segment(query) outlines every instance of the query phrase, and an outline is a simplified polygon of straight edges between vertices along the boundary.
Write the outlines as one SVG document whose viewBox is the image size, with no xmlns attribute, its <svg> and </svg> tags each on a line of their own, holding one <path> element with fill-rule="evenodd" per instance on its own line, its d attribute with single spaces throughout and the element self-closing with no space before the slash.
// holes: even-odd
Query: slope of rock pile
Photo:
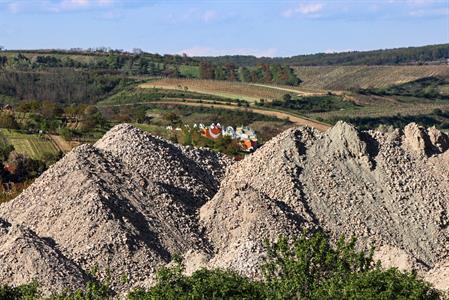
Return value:
<svg viewBox="0 0 449 300">
<path fill-rule="evenodd" d="M 80 288 L 89 278 L 80 267 L 68 259 L 55 247 L 50 239 L 41 238 L 30 230 L 20 225 L 14 225 L 0 218 L 0 284 L 29 284 L 35 279 L 42 285 L 48 288 L 47 292 L 57 292 L 69 288 L 73 289 Z"/>
<path fill-rule="evenodd" d="M 448 136 L 434 129 L 425 129 L 411 123 L 403 131 L 395 130 L 388 132 L 360 132 L 350 125 L 341 122 L 323 134 L 309 128 L 294 128 L 282 133 L 246 159 L 233 165 L 224 179 L 220 190 L 212 200 L 201 208 L 201 220 L 222 267 L 232 267 L 249 275 L 253 274 L 257 268 L 249 268 L 235 252 L 238 247 L 255 243 L 259 249 L 261 240 L 275 237 L 279 234 L 293 235 L 299 229 L 295 226 L 323 229 L 335 239 L 342 235 L 358 237 L 360 245 L 374 245 L 379 251 L 377 257 L 387 264 L 405 268 L 416 267 L 424 273 L 431 270 L 434 278 L 447 271 L 443 264 L 449 253 L 449 221 L 449 165 Z M 260 193 L 268 198 L 263 200 L 271 204 L 265 211 L 254 209 L 261 202 Z M 447 289 L 449 280 L 446 276 L 445 280 L 432 280 Z M 290 214 L 298 220 L 292 225 L 285 222 Z M 259 251 L 255 251 L 251 259 L 262 256 Z M 250 212 L 244 210 L 245 205 L 253 207 Z M 278 228 L 278 220 L 287 227 Z M 232 229 L 220 234 L 220 228 Z M 231 234 L 238 231 L 243 234 Z M 228 245 L 240 245 L 232 248 Z M 270 217 L 276 213 L 277 218 Z"/>
<path fill-rule="evenodd" d="M 145 284 L 154 273 L 155 268 L 170 261 L 172 255 L 194 249 L 207 252 L 209 247 L 202 238 L 197 223 L 197 212 L 191 208 L 199 205 L 215 193 L 224 167 L 228 162 L 224 157 L 211 151 L 186 149 L 154 137 L 128 125 L 118 125 L 94 146 L 84 144 L 68 154 L 36 180 L 34 184 L 13 201 L 0 206 L 0 216 L 29 228 L 42 237 L 50 237 L 65 256 L 86 271 L 95 266 L 103 273 L 110 271 L 114 286 L 118 291 L 129 287 L 121 287 L 119 282 L 123 275 L 129 276 L 129 285 Z"/>
<path fill-rule="evenodd" d="M 128 124 L 123 124 L 115 127 L 96 143 L 95 147 L 109 152 L 120 159 L 130 168 L 134 170 L 149 181 L 155 182 L 170 189 L 173 195 L 194 207 L 198 207 L 215 194 L 225 170 L 225 166 L 231 161 L 207 149 L 197 149 L 179 146 L 160 138 L 146 133 Z"/>
</svg>

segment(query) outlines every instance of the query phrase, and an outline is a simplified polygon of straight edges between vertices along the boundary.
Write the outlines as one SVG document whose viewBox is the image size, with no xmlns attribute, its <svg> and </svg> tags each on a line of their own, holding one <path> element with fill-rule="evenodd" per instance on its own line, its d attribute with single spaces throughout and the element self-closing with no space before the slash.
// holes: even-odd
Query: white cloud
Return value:
<svg viewBox="0 0 449 300">
<path fill-rule="evenodd" d="M 205 22 L 207 23 L 212 21 L 218 18 L 218 16 L 217 12 L 212 10 L 208 10 L 201 15 L 201 19 Z"/>
<path fill-rule="evenodd" d="M 113 0 L 97 0 L 98 4 L 103 5 L 111 5 L 113 2 Z"/>
<path fill-rule="evenodd" d="M 63 0 L 62 2 L 56 3 L 52 5 L 51 4 L 47 5 L 47 7 L 50 11 L 57 12 L 68 11 L 88 8 L 92 3 L 88 0 Z"/>
<path fill-rule="evenodd" d="M 213 10 L 204 10 L 197 8 L 191 8 L 179 13 L 171 13 L 167 15 L 167 20 L 174 24 L 194 22 L 210 23 L 224 18 L 217 11 Z"/>
<path fill-rule="evenodd" d="M 440 16 L 449 16 L 449 8 L 438 8 L 434 9 L 423 9 L 413 10 L 409 12 L 409 16 L 416 17 L 428 17 L 435 16 L 433 17 Z"/>
<path fill-rule="evenodd" d="M 323 8 L 323 4 L 319 3 L 312 3 L 308 4 L 300 4 L 297 10 L 298 11 L 302 14 L 308 15 L 309 14 L 314 14 L 320 12 Z"/>
<path fill-rule="evenodd" d="M 74 11 L 81 10 L 104 9 L 118 5 L 123 2 L 120 0 L 37 0 L 31 1 L 9 0 L 4 1 L 0 1 L 0 5 L 2 2 L 6 4 L 6 8 L 9 12 L 13 13 L 28 12 L 48 12 L 57 13 Z"/>
<path fill-rule="evenodd" d="M 285 17 L 291 17 L 297 14 L 306 15 L 310 16 L 311 15 L 316 15 L 321 12 L 324 8 L 324 5 L 321 3 L 301 3 L 297 6 L 286 10 L 281 14 Z"/>
<path fill-rule="evenodd" d="M 208 47 L 195 46 L 195 47 L 190 48 L 179 51 L 179 55 L 184 53 L 190 56 L 211 56 L 234 55 L 252 55 L 258 57 L 271 57 L 275 56 L 277 52 L 276 48 L 261 49 L 238 48 L 220 49 Z"/>
<path fill-rule="evenodd" d="M 349 49 L 340 50 L 332 49 L 327 49 L 323 52 L 329 54 L 336 53 L 347 52 L 351 52 L 355 50 L 349 48 Z"/>
</svg>

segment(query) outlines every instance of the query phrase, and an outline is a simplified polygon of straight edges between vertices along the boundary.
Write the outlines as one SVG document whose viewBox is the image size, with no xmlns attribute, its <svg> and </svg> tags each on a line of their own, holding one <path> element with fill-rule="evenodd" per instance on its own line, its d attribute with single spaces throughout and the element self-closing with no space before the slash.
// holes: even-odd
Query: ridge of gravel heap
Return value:
<svg viewBox="0 0 449 300">
<path fill-rule="evenodd" d="M 178 187 L 172 190 L 173 195 L 182 199 L 193 208 L 199 207 L 212 197 L 217 191 L 225 171 L 225 167 L 231 163 L 230 159 L 207 149 L 201 149 L 176 145 L 164 139 L 146 133 L 128 124 L 121 124 L 113 128 L 95 144 L 96 148 L 108 151 L 149 181 L 153 181 L 165 186 Z"/>
<path fill-rule="evenodd" d="M 279 234 L 294 235 L 298 228 L 323 229 L 335 240 L 343 234 L 348 237 L 355 235 L 361 247 L 376 246 L 377 256 L 386 266 L 396 266 L 403 269 L 416 268 L 439 288 L 449 289 L 449 218 L 449 145 L 449 137 L 434 128 L 425 129 L 413 123 L 400 130 L 362 132 L 343 122 L 339 122 L 324 134 L 310 128 L 292 128 L 279 135 L 242 161 L 232 165 L 222 182 L 221 188 L 214 198 L 201 208 L 200 219 L 216 255 L 211 261 L 213 266 L 230 267 L 250 276 L 256 273 L 257 265 L 263 255 L 260 244 L 265 238 L 272 239 Z"/>
<path fill-rule="evenodd" d="M 41 237 L 49 237 L 65 257 L 87 272 L 94 267 L 98 268 L 100 277 L 111 272 L 112 286 L 118 292 L 126 291 L 135 286 L 145 286 L 149 284 L 156 268 L 170 261 L 173 254 L 181 254 L 193 249 L 208 254 L 209 248 L 198 228 L 197 211 L 193 209 L 209 199 L 217 190 L 220 177 L 229 161 L 223 156 L 212 151 L 188 149 L 173 144 L 125 124 L 116 126 L 94 145 L 79 146 L 50 168 L 17 198 L 0 206 L 0 217 L 28 228 Z M 25 283 L 27 278 L 18 277 L 22 270 L 14 267 L 15 284 Z M 125 274 L 129 279 L 125 285 L 122 279 Z M 43 281 L 44 289 L 51 288 Z M 3 247 L 0 243 L 0 254 Z M 54 276 L 49 272 L 46 276 Z"/>
</svg>

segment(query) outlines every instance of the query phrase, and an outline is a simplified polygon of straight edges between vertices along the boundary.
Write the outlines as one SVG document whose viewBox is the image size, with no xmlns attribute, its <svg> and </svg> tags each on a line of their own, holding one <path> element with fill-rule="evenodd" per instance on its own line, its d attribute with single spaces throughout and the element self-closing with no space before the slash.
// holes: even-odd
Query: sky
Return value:
<svg viewBox="0 0 449 300">
<path fill-rule="evenodd" d="M 0 45 L 8 49 L 60 49 L 105 47 L 128 50 L 139 48 L 147 52 L 166 54 L 186 54 L 190 56 L 211 56 L 235 54 L 262 56 L 288 56 L 314 53 L 380 49 L 445 43 L 449 43 L 449 0 L 296 0 L 196 0 L 6 0 L 0 0 Z"/>
</svg>

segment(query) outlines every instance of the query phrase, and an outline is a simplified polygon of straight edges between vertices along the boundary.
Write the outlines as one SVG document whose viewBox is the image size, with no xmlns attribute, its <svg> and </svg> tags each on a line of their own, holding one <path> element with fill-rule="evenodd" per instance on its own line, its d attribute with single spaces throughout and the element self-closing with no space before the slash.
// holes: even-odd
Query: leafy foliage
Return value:
<svg viewBox="0 0 449 300">
<path fill-rule="evenodd" d="M 365 95 L 394 96 L 404 96 L 424 98 L 431 99 L 440 99 L 449 100 L 449 93 L 445 93 L 442 91 L 442 87 L 448 87 L 449 83 L 446 79 L 435 77 L 426 77 L 413 81 L 397 85 L 392 86 L 387 88 L 378 88 L 358 89 L 355 91 Z"/>
<path fill-rule="evenodd" d="M 267 263 L 262 267 L 263 277 L 262 281 L 252 280 L 229 271 L 217 270 L 200 270 L 195 272 L 190 276 L 183 275 L 183 265 L 178 263 L 171 267 L 165 267 L 158 272 L 156 285 L 148 290 L 139 289 L 129 294 L 130 299 L 318 299 L 442 299 L 444 296 L 420 279 L 413 273 L 401 272 L 394 268 L 385 270 L 381 269 L 380 264 L 374 262 L 372 258 L 373 252 L 356 251 L 355 238 L 347 242 L 342 237 L 333 248 L 325 235 L 321 233 L 304 234 L 293 240 L 282 238 L 272 244 L 267 244 L 268 258 Z"/>
<path fill-rule="evenodd" d="M 40 297 L 41 295 L 38 290 L 38 284 L 35 282 L 29 284 L 17 286 L 18 287 L 13 287 L 5 285 L 4 286 L 0 286 L 0 299 L 3 300 L 21 300 L 19 299 L 27 300 L 36 299 Z"/>
<path fill-rule="evenodd" d="M 108 299 L 112 299 L 114 295 L 109 286 L 108 280 L 104 281 L 106 282 L 102 282 L 92 281 L 88 282 L 85 287 L 74 291 L 65 291 L 61 293 L 51 295 L 47 300 L 93 300 Z"/>
<path fill-rule="evenodd" d="M 279 84 L 297 86 L 301 81 L 295 74 L 293 70 L 289 66 L 277 64 L 261 64 L 251 68 L 241 67 L 239 68 L 233 64 L 215 64 L 205 61 L 200 64 L 199 75 L 201 79 L 210 79 L 258 83 L 273 84 Z"/>
<path fill-rule="evenodd" d="M 262 299 L 264 295 L 261 285 L 237 274 L 229 271 L 217 270 L 208 270 L 204 269 L 197 271 L 191 276 L 184 276 L 182 265 L 178 264 L 173 267 L 163 268 L 157 273 L 157 285 L 147 291 L 140 289 L 134 291 L 129 294 L 129 299 L 133 300 L 142 299 L 154 300 L 161 299 L 173 300 L 178 299 L 182 300 L 195 299 Z"/>
<path fill-rule="evenodd" d="M 357 108 L 357 105 L 352 102 L 342 100 L 342 98 L 334 95 L 312 96 L 297 97 L 293 98 L 290 94 L 286 94 L 282 100 L 275 100 L 269 103 L 262 101 L 255 104 L 261 106 L 270 106 L 276 108 L 281 108 L 303 113 L 320 112 L 334 111 L 344 109 L 352 109 Z"/>
</svg>

